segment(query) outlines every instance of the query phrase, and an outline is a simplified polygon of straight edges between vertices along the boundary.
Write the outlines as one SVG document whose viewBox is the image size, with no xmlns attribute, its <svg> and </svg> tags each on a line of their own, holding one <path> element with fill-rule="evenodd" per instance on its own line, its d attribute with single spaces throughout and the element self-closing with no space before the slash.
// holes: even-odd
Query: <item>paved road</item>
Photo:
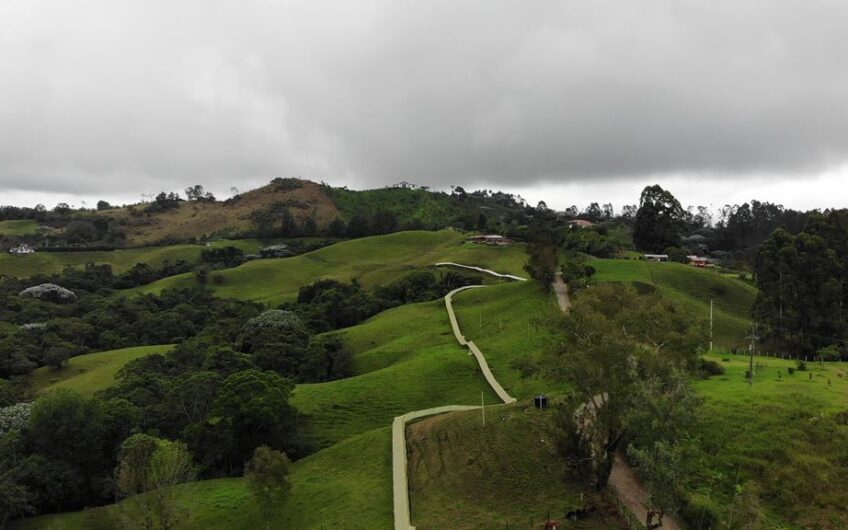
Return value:
<svg viewBox="0 0 848 530">
<path fill-rule="evenodd" d="M 478 409 L 478 406 L 450 405 L 410 412 L 394 419 L 392 427 L 393 502 L 394 508 L 394 530 L 416 530 L 411 523 L 408 484 L 408 470 L 406 436 L 406 425 L 411 421 L 422 417 L 449 412 Z M 447 294 L 444 299 L 452 330 L 459 344 L 469 349 L 469 354 L 475 357 L 487 382 L 504 403 L 513 403 L 517 400 L 509 395 L 495 378 L 490 369 L 484 355 L 474 343 L 466 340 L 459 327 L 452 305 L 452 299 L 454 295 L 465 290 L 486 287 L 482 285 L 472 285 L 458 288 Z M 526 281 L 526 279 L 511 275 L 500 274 L 487 269 L 448 262 L 436 263 L 437 266 L 452 266 L 475 270 L 503 278 L 519 281 Z"/>
</svg>

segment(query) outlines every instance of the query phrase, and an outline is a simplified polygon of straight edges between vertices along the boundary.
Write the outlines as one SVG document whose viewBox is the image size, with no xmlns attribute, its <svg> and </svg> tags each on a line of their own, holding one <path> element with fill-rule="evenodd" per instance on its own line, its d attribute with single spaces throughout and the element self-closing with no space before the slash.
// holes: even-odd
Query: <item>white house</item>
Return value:
<svg viewBox="0 0 848 530">
<path fill-rule="evenodd" d="M 13 254 L 18 255 L 31 254 L 35 253 L 35 249 L 28 245 L 23 243 L 18 246 L 10 249 L 10 253 Z"/>
</svg>

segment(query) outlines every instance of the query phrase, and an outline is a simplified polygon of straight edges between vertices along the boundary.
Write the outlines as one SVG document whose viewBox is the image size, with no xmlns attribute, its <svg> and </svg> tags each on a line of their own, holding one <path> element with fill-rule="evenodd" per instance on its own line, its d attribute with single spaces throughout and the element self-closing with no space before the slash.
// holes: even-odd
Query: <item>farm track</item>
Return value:
<svg viewBox="0 0 848 530">
<path fill-rule="evenodd" d="M 406 432 L 406 425 L 411 421 L 424 417 L 443 413 L 479 409 L 480 406 L 450 405 L 410 412 L 394 419 L 392 429 L 393 498 L 395 530 L 416 530 L 411 523 L 409 497 Z M 453 333 L 459 344 L 469 349 L 469 354 L 475 357 L 487 382 L 498 396 L 506 404 L 513 403 L 517 400 L 507 393 L 493 375 L 483 354 L 473 342 L 466 340 L 459 327 L 452 305 L 453 296 L 465 290 L 486 287 L 481 285 L 459 287 L 447 294 L 444 299 Z M 516 276 L 502 274 L 486 269 L 449 262 L 436 263 L 436 266 L 451 266 L 474 270 L 502 278 L 518 281 L 526 281 L 526 279 Z"/>
</svg>

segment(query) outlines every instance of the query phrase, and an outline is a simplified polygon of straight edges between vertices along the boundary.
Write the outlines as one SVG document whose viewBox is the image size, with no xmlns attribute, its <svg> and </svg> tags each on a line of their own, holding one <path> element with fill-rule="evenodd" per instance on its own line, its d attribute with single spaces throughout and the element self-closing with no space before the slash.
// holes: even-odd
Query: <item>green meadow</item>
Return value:
<svg viewBox="0 0 848 530">
<path fill-rule="evenodd" d="M 42 252 L 26 255 L 14 255 L 7 253 L 0 253 L 0 275 L 19 277 L 27 277 L 39 274 L 48 274 L 59 273 L 67 266 L 82 266 L 88 263 L 109 264 L 115 273 L 125 272 L 138 263 L 144 263 L 158 269 L 166 262 L 174 263 L 181 260 L 188 262 L 193 262 L 198 260 L 203 249 L 208 248 L 201 244 L 181 244 L 177 245 L 132 248 L 107 251 Z M 210 243 L 210 247 L 215 248 L 229 246 L 235 246 L 249 253 L 257 252 L 263 244 L 256 240 L 221 240 Z"/>
<path fill-rule="evenodd" d="M 209 285 L 218 296 L 255 300 L 273 306 L 294 299 L 299 288 L 320 279 L 331 279 L 349 281 L 355 278 L 365 287 L 370 288 L 389 282 L 419 267 L 429 266 L 441 261 L 454 261 L 465 264 L 479 265 L 514 274 L 522 274 L 526 257 L 523 246 L 496 247 L 462 243 L 467 236 L 454 231 L 445 230 L 437 232 L 414 231 L 350 240 L 291 258 L 255 260 L 234 268 L 213 273 Z M 196 284 L 195 274 L 187 273 L 163 279 L 148 285 L 122 292 L 127 294 L 138 293 L 157 293 L 166 288 L 189 287 Z"/>
<path fill-rule="evenodd" d="M 36 234 L 39 225 L 35 220 L 8 220 L 6 221 L 0 221 L 0 236 L 24 236 Z"/>
<path fill-rule="evenodd" d="M 39 368 L 32 372 L 29 379 L 30 388 L 37 393 L 41 393 L 60 388 L 65 388 L 89 396 L 114 384 L 117 372 L 128 362 L 154 353 L 163 353 L 171 349 L 174 345 L 156 345 L 136 347 L 92 353 L 73 357 L 68 360 L 65 366 L 59 369 L 47 366 Z"/>
<path fill-rule="evenodd" d="M 652 285 L 671 299 L 688 308 L 708 322 L 711 300 L 713 301 L 714 335 L 714 345 L 728 348 L 744 346 L 745 340 L 751 325 L 751 310 L 757 292 L 755 287 L 738 279 L 728 277 L 712 270 L 693 267 L 685 264 L 665 262 L 659 263 L 634 260 L 597 259 L 587 263 L 596 269 L 592 282 L 616 281 L 623 282 L 638 282 Z"/>
<path fill-rule="evenodd" d="M 288 498 L 270 527 L 303 530 L 338 528 L 361 530 L 392 528 L 391 438 L 390 427 L 384 427 L 354 437 L 293 463 L 289 477 L 291 488 Z M 243 478 L 200 481 L 176 486 L 177 501 L 182 517 L 177 527 L 187 530 L 251 530 L 263 528 L 264 524 Z M 123 514 L 133 515 L 131 503 L 124 501 L 113 505 L 78 512 L 41 516 L 14 522 L 9 526 L 14 530 L 86 530 L 94 528 L 108 528 L 119 521 Z"/>
</svg>

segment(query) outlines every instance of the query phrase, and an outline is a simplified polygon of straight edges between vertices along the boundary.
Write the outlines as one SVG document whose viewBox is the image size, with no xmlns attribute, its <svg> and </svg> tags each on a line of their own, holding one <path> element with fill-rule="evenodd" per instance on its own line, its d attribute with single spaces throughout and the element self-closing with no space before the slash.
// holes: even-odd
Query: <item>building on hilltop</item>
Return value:
<svg viewBox="0 0 848 530">
<path fill-rule="evenodd" d="M 22 243 L 16 247 L 14 247 L 8 251 L 12 254 L 19 255 L 31 254 L 35 253 L 35 249 L 27 244 Z"/>
</svg>

